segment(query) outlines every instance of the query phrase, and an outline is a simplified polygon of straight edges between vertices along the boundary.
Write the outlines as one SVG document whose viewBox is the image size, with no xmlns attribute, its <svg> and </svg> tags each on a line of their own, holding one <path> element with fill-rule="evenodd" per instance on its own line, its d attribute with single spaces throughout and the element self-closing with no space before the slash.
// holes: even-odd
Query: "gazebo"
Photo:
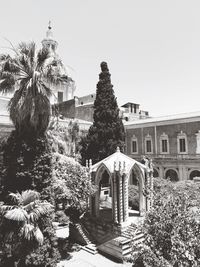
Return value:
<svg viewBox="0 0 200 267">
<path fill-rule="evenodd" d="M 97 163 L 93 165 L 90 164 L 89 169 L 92 180 L 94 185 L 96 185 L 98 189 L 94 195 L 90 199 L 90 214 L 94 217 L 104 219 L 110 219 L 110 221 L 116 225 L 121 226 L 125 226 L 129 224 L 129 205 L 128 186 L 134 178 L 137 182 L 139 193 L 139 210 L 135 214 L 135 216 L 140 217 L 144 216 L 145 212 L 149 210 L 151 206 L 152 199 L 153 175 L 153 170 L 152 166 L 151 161 L 145 159 L 145 165 L 131 158 L 120 152 L 119 148 L 117 148 L 116 152 L 104 159 Z"/>
<path fill-rule="evenodd" d="M 92 166 L 91 160 L 86 165 L 93 184 L 96 186 L 97 190 L 94 194 L 90 196 L 89 207 L 89 213 L 86 213 L 76 225 L 71 228 L 71 231 L 73 238 L 85 246 L 83 248 L 87 251 L 94 254 L 98 251 L 121 260 L 126 256 L 130 255 L 132 238 L 133 238 L 134 242 L 143 242 L 143 234 L 137 230 L 137 225 L 142 223 L 145 213 L 150 210 L 152 204 L 153 180 L 153 168 L 151 160 L 144 158 L 144 164 L 141 163 L 131 158 L 120 152 L 119 148 L 117 148 L 116 152 Z M 137 209 L 129 206 L 129 185 L 133 184 L 137 190 Z"/>
</svg>

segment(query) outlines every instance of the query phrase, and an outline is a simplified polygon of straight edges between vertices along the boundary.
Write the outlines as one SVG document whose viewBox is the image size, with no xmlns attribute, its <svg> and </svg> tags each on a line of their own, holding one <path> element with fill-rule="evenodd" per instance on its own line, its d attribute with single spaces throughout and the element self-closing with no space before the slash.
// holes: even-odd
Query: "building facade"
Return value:
<svg viewBox="0 0 200 267">
<path fill-rule="evenodd" d="M 173 181 L 193 179 L 195 177 L 200 175 L 200 112 L 194 112 L 196 113 L 191 113 L 167 116 L 168 117 L 152 118 L 128 122 L 125 123 L 126 135 L 126 154 L 137 160 L 141 160 L 143 156 L 153 159 L 154 167 L 154 177 L 170 178 Z"/>
</svg>

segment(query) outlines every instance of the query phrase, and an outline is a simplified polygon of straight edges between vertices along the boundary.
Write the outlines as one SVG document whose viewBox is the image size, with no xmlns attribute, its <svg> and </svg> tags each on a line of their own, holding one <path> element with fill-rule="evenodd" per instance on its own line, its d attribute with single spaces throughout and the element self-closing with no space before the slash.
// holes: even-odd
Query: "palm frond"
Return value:
<svg viewBox="0 0 200 267">
<path fill-rule="evenodd" d="M 43 69 L 46 63 L 47 59 L 49 59 L 50 55 L 49 50 L 47 49 L 43 49 L 39 50 L 39 51 L 37 55 L 37 61 L 36 70 L 40 70 L 38 71 L 42 70 L 43 72 Z"/>
<path fill-rule="evenodd" d="M 11 209 L 17 208 L 17 206 L 7 205 L 3 204 L 5 205 L 1 205 L 0 207 L 0 211 L 3 212 L 3 213 L 8 211 L 9 210 L 13 210 Z"/>
<path fill-rule="evenodd" d="M 28 214 L 24 209 L 20 208 L 16 208 L 12 209 L 6 212 L 6 214 L 4 216 L 6 219 L 15 221 L 20 222 L 25 222 L 27 220 L 28 216 Z"/>
<path fill-rule="evenodd" d="M 42 216 L 47 214 L 50 213 L 53 208 L 53 207 L 50 203 L 46 202 L 42 202 L 37 205 L 35 205 L 35 208 L 29 213 L 28 217 L 30 222 L 34 223 L 38 221 Z"/>
<path fill-rule="evenodd" d="M 34 228 L 35 228 L 33 224 L 25 223 L 21 229 L 20 233 L 24 238 L 25 239 L 29 241 L 33 239 L 33 232 Z"/>
<path fill-rule="evenodd" d="M 43 244 L 44 240 L 44 237 L 40 229 L 38 228 L 40 227 L 35 227 L 34 232 L 34 236 L 36 240 L 40 245 Z"/>
<path fill-rule="evenodd" d="M 36 191 L 32 190 L 27 190 L 25 191 L 24 191 L 21 193 L 22 203 L 24 206 L 37 200 L 39 200 L 40 196 L 40 193 Z"/>
<path fill-rule="evenodd" d="M 14 202 L 16 204 L 17 204 L 21 203 L 22 199 L 21 194 L 17 192 L 18 193 L 10 193 L 9 196 Z"/>
<path fill-rule="evenodd" d="M 40 229 L 39 228 L 39 227 L 32 225 L 34 224 L 27 223 L 22 227 L 20 232 L 24 239 L 26 239 L 28 241 L 36 240 L 40 245 L 43 243 L 44 239 L 43 235 Z"/>
</svg>

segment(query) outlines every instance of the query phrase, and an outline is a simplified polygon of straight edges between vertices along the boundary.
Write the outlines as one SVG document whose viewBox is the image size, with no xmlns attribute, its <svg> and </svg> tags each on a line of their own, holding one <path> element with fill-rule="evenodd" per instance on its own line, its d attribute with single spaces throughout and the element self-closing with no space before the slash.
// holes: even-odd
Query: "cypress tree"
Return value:
<svg viewBox="0 0 200 267">
<path fill-rule="evenodd" d="M 110 77 L 111 76 L 106 62 L 101 62 L 101 72 L 99 75 L 99 81 L 97 84 L 96 99 L 94 103 L 93 125 L 90 128 L 88 133 L 86 137 L 82 139 L 81 143 L 82 147 L 81 151 L 82 161 L 83 166 L 88 159 L 92 159 L 93 164 L 105 158 L 116 151 L 116 149 L 118 146 L 122 152 L 124 150 L 124 146 L 125 136 L 124 127 L 122 121 L 119 116 L 119 110 Z"/>
</svg>

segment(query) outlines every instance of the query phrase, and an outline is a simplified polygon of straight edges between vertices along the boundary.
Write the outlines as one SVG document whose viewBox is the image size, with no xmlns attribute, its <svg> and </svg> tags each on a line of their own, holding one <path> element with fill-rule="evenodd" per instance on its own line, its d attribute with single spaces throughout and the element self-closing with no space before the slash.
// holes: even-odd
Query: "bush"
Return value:
<svg viewBox="0 0 200 267">
<path fill-rule="evenodd" d="M 64 211 L 60 210 L 61 211 L 56 211 L 55 216 L 55 220 L 61 224 L 68 224 L 69 222 L 69 217 L 67 216 L 66 215 Z"/>
<path fill-rule="evenodd" d="M 52 191 L 52 195 L 54 198 L 56 203 L 62 203 L 65 208 L 66 214 L 73 220 L 77 220 L 81 214 L 87 210 L 89 196 L 94 192 L 95 188 L 92 186 L 90 177 L 87 172 L 85 167 L 82 166 L 77 162 L 73 159 L 59 154 L 54 154 L 53 161 L 53 170 Z"/>
<path fill-rule="evenodd" d="M 143 231 L 145 234 L 145 239 L 144 244 L 140 248 L 138 253 L 134 253 L 136 249 L 134 246 L 133 250 L 133 254 L 132 260 L 135 265 L 140 260 L 145 266 L 153 266 L 157 267 L 164 266 L 171 266 L 176 267 L 181 266 L 185 267 L 194 266 L 200 266 L 200 249 L 199 245 L 200 235 L 200 225 L 197 219 L 200 213 L 200 195 L 199 197 L 200 184 L 196 184 L 190 181 L 176 183 L 176 184 L 166 181 L 163 187 L 159 186 L 159 180 L 154 184 L 157 189 L 154 199 L 153 209 L 147 214 L 143 227 Z M 149 262 L 149 255 L 154 261 Z"/>
</svg>

